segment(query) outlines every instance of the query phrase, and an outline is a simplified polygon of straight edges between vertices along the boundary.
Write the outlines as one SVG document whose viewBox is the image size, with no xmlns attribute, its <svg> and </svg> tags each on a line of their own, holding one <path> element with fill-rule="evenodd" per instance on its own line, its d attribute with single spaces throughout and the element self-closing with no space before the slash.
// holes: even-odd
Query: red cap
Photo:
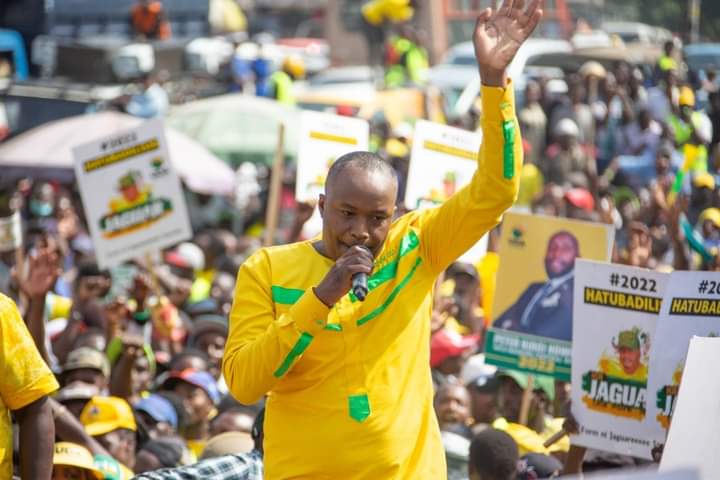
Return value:
<svg viewBox="0 0 720 480">
<path fill-rule="evenodd" d="M 578 208 L 588 211 L 593 211 L 594 207 L 594 200 L 591 193 L 587 189 L 581 188 L 575 188 L 568 190 L 565 194 L 565 198 L 569 203 Z"/>
<path fill-rule="evenodd" d="M 463 336 L 456 332 L 445 329 L 441 329 L 432 336 L 431 341 L 431 351 L 430 360 L 431 368 L 435 368 L 448 358 L 461 355 L 468 350 L 477 346 L 481 336 L 477 334 Z"/>
</svg>

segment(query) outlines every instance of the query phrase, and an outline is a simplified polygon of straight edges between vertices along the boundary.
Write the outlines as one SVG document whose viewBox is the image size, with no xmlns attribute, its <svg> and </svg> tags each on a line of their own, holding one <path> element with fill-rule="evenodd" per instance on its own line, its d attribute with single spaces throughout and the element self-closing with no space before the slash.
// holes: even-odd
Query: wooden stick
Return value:
<svg viewBox="0 0 720 480">
<path fill-rule="evenodd" d="M 146 268 L 147 268 L 151 278 L 151 288 L 156 297 L 158 302 L 159 302 L 162 295 L 160 285 L 154 263 L 152 252 L 148 251 L 145 256 L 146 264 Z"/>
<path fill-rule="evenodd" d="M 520 411 L 519 418 L 519 423 L 526 426 L 528 422 L 529 410 L 533 394 L 534 378 L 533 376 L 528 375 L 528 382 L 523 394 Z"/>
<path fill-rule="evenodd" d="M 563 429 L 560 430 L 547 439 L 543 444 L 544 448 L 548 448 L 556 443 L 562 439 L 566 436 L 568 432 Z"/>
<path fill-rule="evenodd" d="M 271 176 L 271 182 L 268 200 L 268 205 L 266 213 L 265 226 L 264 245 L 269 246 L 273 244 L 277 225 L 281 191 L 282 183 L 284 156 L 284 145 L 285 125 L 281 123 L 278 130 L 278 138 Z"/>
</svg>

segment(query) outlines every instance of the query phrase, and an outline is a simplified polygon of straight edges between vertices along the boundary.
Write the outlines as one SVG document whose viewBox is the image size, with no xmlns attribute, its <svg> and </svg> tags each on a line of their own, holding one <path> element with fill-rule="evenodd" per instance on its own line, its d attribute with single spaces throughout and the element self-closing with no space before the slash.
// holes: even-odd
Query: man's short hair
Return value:
<svg viewBox="0 0 720 480">
<path fill-rule="evenodd" d="M 519 454 L 517 445 L 511 436 L 505 432 L 491 428 L 488 428 L 478 433 L 472 440 L 470 448 L 470 456 L 469 460 L 471 469 L 478 473 L 483 480 L 513 480 L 517 477 Z"/>
<path fill-rule="evenodd" d="M 390 176 L 397 185 L 397 175 L 391 164 L 375 153 L 364 151 L 354 151 L 346 154 L 335 160 L 328 171 L 325 184 L 325 190 L 328 191 L 328 188 L 343 171 L 350 166 L 354 166 L 366 171 L 373 172 L 379 172 Z"/>
<path fill-rule="evenodd" d="M 548 247 L 552 241 L 557 238 L 562 236 L 566 236 L 570 238 L 575 247 L 575 251 L 579 254 L 580 250 L 579 243 L 576 236 L 572 233 L 566 230 L 562 230 L 553 234 L 548 241 Z"/>
</svg>

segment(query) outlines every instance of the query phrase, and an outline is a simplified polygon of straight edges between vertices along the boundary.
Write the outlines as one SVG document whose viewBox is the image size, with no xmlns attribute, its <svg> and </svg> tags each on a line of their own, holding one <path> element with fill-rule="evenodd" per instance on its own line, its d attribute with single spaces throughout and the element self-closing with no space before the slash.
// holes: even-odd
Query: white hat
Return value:
<svg viewBox="0 0 720 480">
<path fill-rule="evenodd" d="M 480 353 L 469 357 L 463 366 L 460 375 L 461 380 L 464 385 L 468 385 L 481 377 L 490 378 L 496 373 L 497 369 L 495 366 L 486 364 L 484 354 Z"/>
<path fill-rule="evenodd" d="M 568 118 L 562 118 L 557 124 L 555 128 L 554 133 L 556 137 L 565 136 L 579 137 L 579 129 L 576 123 L 572 119 Z"/>
</svg>

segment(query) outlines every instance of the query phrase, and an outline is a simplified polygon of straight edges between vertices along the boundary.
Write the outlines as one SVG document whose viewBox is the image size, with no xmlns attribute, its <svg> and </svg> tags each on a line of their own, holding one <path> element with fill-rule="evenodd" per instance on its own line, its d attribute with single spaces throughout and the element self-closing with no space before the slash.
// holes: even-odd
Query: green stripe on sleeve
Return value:
<svg viewBox="0 0 720 480">
<path fill-rule="evenodd" d="M 365 316 L 356 321 L 356 325 L 360 326 L 375 318 L 386 310 L 389 305 L 393 302 L 395 298 L 411 279 L 415 272 L 422 262 L 422 258 L 417 258 L 414 265 L 408 273 L 396 287 L 392 291 L 381 305 Z"/>
<path fill-rule="evenodd" d="M 304 290 L 287 288 L 273 285 L 271 286 L 271 290 L 273 302 L 280 304 L 291 305 L 296 303 L 302 296 L 305 293 Z"/>
<path fill-rule="evenodd" d="M 508 120 L 503 122 L 502 127 L 504 140 L 503 155 L 503 175 L 505 179 L 512 179 L 515 174 L 514 149 L 516 131 L 515 130 L 515 125 L 514 120 Z"/>
<path fill-rule="evenodd" d="M 373 274 L 368 280 L 368 290 L 369 292 L 376 288 L 382 284 L 395 278 L 397 274 L 397 271 L 400 259 L 418 247 L 419 243 L 419 238 L 413 230 L 411 230 L 402 238 L 401 242 L 398 257 Z M 352 302 L 356 302 L 359 299 L 350 291 L 350 298 Z"/>
<path fill-rule="evenodd" d="M 287 355 L 278 369 L 274 372 L 274 376 L 279 378 L 285 375 L 296 359 L 303 354 L 310 344 L 314 337 L 307 332 L 303 332 L 298 340 Z"/>
</svg>

